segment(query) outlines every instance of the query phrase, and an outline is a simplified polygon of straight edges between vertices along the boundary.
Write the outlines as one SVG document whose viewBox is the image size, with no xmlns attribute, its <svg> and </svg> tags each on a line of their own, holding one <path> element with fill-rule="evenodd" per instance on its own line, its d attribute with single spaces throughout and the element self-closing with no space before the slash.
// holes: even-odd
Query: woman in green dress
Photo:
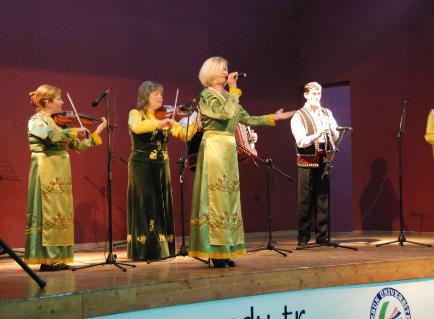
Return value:
<svg viewBox="0 0 434 319">
<path fill-rule="evenodd" d="M 29 176 L 25 255 L 24 261 L 29 264 L 40 264 L 40 271 L 53 271 L 69 269 L 68 263 L 73 261 L 74 228 L 73 205 L 70 162 L 68 150 L 73 149 L 80 152 L 88 148 L 102 143 L 100 135 L 107 125 L 106 120 L 102 117 L 102 122 L 92 134 L 85 128 L 66 128 L 58 126 L 51 115 L 60 113 L 63 104 L 60 88 L 45 84 L 39 87 L 34 91 L 30 92 L 31 102 L 35 109 L 35 113 L 28 122 L 28 137 L 31 153 L 31 164 Z"/>
<path fill-rule="evenodd" d="M 173 215 L 173 207 L 171 181 L 167 143 L 170 135 L 185 142 L 187 131 L 171 118 L 157 119 L 154 112 L 162 106 L 163 98 L 163 87 L 158 83 L 151 81 L 145 81 L 139 88 L 136 108 L 130 111 L 128 121 L 129 131 L 131 138 L 132 147 L 128 165 L 128 198 L 127 229 L 128 258 L 135 260 L 153 260 L 175 255 L 175 237 Z M 196 133 L 196 126 L 194 122 L 188 129 L 188 140 Z"/>
<path fill-rule="evenodd" d="M 240 199 L 239 177 L 235 133 L 238 122 L 250 126 L 267 125 L 274 126 L 277 120 L 289 119 L 295 112 L 284 112 L 280 109 L 274 114 L 259 116 L 251 116 L 238 104 L 241 91 L 237 86 L 238 72 L 228 73 L 227 61 L 220 57 L 212 57 L 205 61 L 199 73 L 199 79 L 204 87 L 199 100 L 199 108 L 204 135 L 199 148 L 193 192 L 192 209 L 190 223 L 190 237 L 189 256 L 200 258 L 211 259 L 215 268 L 232 267 L 236 264 L 231 258 L 235 256 L 246 254 Z M 227 83 L 229 92 L 224 89 Z"/>
</svg>

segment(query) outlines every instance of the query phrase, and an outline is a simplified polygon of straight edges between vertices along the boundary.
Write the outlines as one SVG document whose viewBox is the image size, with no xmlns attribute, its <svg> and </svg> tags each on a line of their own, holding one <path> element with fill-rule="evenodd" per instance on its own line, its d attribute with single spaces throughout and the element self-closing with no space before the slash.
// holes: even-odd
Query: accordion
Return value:
<svg viewBox="0 0 434 319">
<path fill-rule="evenodd" d="M 242 124 L 238 123 L 235 134 L 236 143 L 237 145 L 238 161 L 243 161 L 253 156 L 251 155 L 257 156 L 257 151 L 255 148 L 254 143 L 251 143 L 250 136 L 250 127 Z M 195 171 L 196 167 L 197 160 L 197 156 L 202 138 L 203 133 L 198 131 L 188 143 L 188 147 L 187 166 L 191 171 Z"/>
<path fill-rule="evenodd" d="M 244 125 L 240 123 L 238 123 L 236 130 L 235 135 L 237 146 L 238 160 L 241 161 L 245 160 L 253 156 L 257 156 L 257 150 L 255 149 L 255 145 L 251 140 L 250 131 L 250 127 Z"/>
</svg>

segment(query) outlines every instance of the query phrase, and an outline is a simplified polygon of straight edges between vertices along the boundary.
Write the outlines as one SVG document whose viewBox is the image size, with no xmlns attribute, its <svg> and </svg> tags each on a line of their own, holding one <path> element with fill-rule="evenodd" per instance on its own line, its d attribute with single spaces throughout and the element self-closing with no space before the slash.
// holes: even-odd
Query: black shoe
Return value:
<svg viewBox="0 0 434 319">
<path fill-rule="evenodd" d="M 224 259 L 224 261 L 227 265 L 229 267 L 235 267 L 236 265 L 236 264 L 233 260 L 229 259 Z"/>
<path fill-rule="evenodd" d="M 328 243 L 326 238 L 317 238 L 316 240 L 316 244 L 322 245 L 326 245 Z"/>
<path fill-rule="evenodd" d="M 308 245 L 308 242 L 306 241 L 299 241 L 297 245 L 298 248 L 302 248 Z"/>
<path fill-rule="evenodd" d="M 226 268 L 230 266 L 225 262 L 225 259 L 211 259 L 213 263 L 215 269 L 216 268 Z"/>
<path fill-rule="evenodd" d="M 67 270 L 71 269 L 70 266 L 67 265 L 63 263 L 55 263 L 50 265 L 46 264 L 41 264 L 40 266 L 40 270 L 41 272 L 56 271 Z"/>
</svg>

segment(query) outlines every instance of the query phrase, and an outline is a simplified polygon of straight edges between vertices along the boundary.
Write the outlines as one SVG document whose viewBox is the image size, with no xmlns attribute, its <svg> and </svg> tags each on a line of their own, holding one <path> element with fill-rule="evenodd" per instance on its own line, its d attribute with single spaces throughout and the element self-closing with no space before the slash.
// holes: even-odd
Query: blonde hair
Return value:
<svg viewBox="0 0 434 319">
<path fill-rule="evenodd" d="M 36 112 L 37 112 L 46 106 L 47 102 L 52 102 L 56 96 L 60 96 L 61 94 L 61 89 L 52 85 L 44 84 L 40 86 L 36 89 L 36 90 L 29 93 L 30 98 L 30 102 L 34 107 Z"/>
<path fill-rule="evenodd" d="M 223 66 L 227 66 L 228 64 L 227 60 L 221 57 L 211 57 L 206 60 L 203 64 L 199 72 L 199 73 L 198 77 L 201 83 L 204 87 L 208 87 L 212 85 L 216 77 L 221 73 Z"/>
<path fill-rule="evenodd" d="M 140 86 L 138 90 L 138 95 L 136 109 L 146 111 L 148 106 L 149 106 L 149 97 L 152 92 L 157 91 L 158 91 L 163 95 L 164 90 L 161 84 L 158 83 L 153 81 L 144 81 Z"/>
<path fill-rule="evenodd" d="M 304 93 L 308 93 L 312 90 L 321 90 L 322 88 L 322 86 L 317 82 L 311 82 L 307 83 L 304 87 Z"/>
</svg>

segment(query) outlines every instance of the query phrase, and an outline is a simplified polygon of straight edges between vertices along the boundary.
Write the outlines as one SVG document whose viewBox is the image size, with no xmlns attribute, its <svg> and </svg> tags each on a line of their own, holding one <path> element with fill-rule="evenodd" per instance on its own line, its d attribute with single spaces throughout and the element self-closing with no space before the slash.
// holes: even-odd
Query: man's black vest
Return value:
<svg viewBox="0 0 434 319">
<path fill-rule="evenodd" d="M 307 147 L 303 148 L 297 147 L 297 167 L 319 167 L 320 161 L 320 157 L 324 155 L 329 156 L 334 148 L 334 144 L 330 134 L 327 134 L 323 147 L 321 148 L 317 138 L 313 144 Z M 300 116 L 303 125 L 307 132 L 307 136 L 315 134 L 318 130 L 313 119 L 311 115 L 305 108 L 300 108 L 297 112 Z M 327 109 L 322 107 L 321 110 L 322 114 L 327 118 L 329 118 L 330 111 Z M 331 130 L 330 126 L 328 130 Z"/>
</svg>

